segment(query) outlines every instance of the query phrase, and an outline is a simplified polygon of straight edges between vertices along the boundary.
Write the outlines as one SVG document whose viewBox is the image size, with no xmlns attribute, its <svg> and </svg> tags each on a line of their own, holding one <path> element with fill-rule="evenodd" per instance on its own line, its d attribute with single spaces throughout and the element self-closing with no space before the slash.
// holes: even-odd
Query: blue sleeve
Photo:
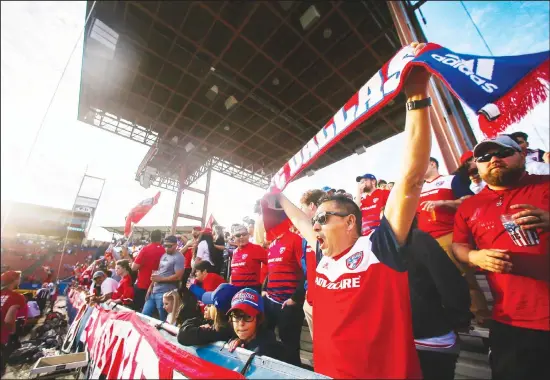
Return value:
<svg viewBox="0 0 550 380">
<path fill-rule="evenodd" d="M 404 246 L 400 246 L 396 239 L 395 235 L 385 216 L 383 216 L 380 225 L 372 234 L 370 238 L 372 244 L 371 249 L 380 262 L 399 272 L 403 272 L 407 270 L 407 256 L 405 253 L 405 249 L 410 244 L 411 238 L 411 229 L 409 232 Z"/>
<path fill-rule="evenodd" d="M 455 175 L 452 181 L 451 185 L 455 198 L 458 199 L 468 195 L 474 195 L 474 193 L 470 190 L 469 185 L 460 180 L 459 176 Z"/>
</svg>

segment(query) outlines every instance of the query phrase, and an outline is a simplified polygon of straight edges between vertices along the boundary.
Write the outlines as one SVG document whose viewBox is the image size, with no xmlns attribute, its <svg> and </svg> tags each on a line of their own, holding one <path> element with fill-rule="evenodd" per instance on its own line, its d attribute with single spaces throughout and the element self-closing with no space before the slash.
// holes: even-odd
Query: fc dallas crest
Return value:
<svg viewBox="0 0 550 380">
<path fill-rule="evenodd" d="M 359 266 L 363 259 L 363 251 L 355 253 L 346 259 L 346 265 L 348 269 L 353 270 L 354 270 Z"/>
</svg>

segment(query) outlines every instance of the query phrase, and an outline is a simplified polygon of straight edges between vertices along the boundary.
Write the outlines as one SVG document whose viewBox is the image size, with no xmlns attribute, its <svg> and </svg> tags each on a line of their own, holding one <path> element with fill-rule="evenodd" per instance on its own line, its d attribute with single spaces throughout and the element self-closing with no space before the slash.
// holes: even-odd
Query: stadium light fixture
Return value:
<svg viewBox="0 0 550 380">
<path fill-rule="evenodd" d="M 320 15 L 315 6 L 316 5 L 312 5 L 306 10 L 300 18 L 300 22 L 302 27 L 304 31 L 311 27 L 316 21 L 320 19 Z"/>
<path fill-rule="evenodd" d="M 237 99 L 233 96 L 229 96 L 225 102 L 225 108 L 228 110 L 232 108 L 232 107 L 238 103 Z"/>
<path fill-rule="evenodd" d="M 207 91 L 206 96 L 206 98 L 211 101 L 214 101 L 219 91 L 217 86 L 215 85 L 214 85 Z"/>
<path fill-rule="evenodd" d="M 187 153 L 188 153 L 193 150 L 195 146 L 194 145 L 192 142 L 188 142 L 185 146 L 184 148 Z"/>
<path fill-rule="evenodd" d="M 306 173 L 308 177 L 312 177 L 315 173 L 315 170 L 311 169 L 312 170 L 308 170 Z"/>
<path fill-rule="evenodd" d="M 356 148 L 355 147 L 355 152 L 358 156 L 359 155 L 366 152 L 366 147 L 362 145 Z"/>
</svg>

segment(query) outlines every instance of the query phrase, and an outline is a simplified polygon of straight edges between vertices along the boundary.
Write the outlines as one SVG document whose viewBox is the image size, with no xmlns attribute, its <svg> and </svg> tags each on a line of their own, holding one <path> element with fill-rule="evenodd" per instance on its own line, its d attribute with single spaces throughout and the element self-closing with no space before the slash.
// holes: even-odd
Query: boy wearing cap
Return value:
<svg viewBox="0 0 550 380">
<path fill-rule="evenodd" d="M 206 292 L 203 289 L 197 288 L 194 293 L 207 307 L 205 309 L 205 318 L 213 322 L 211 324 L 207 323 L 203 318 L 192 318 L 184 322 L 178 333 L 178 343 L 188 346 L 209 344 L 218 341 L 227 341 L 235 336 L 234 332 L 228 321 L 227 313 L 231 306 L 231 301 L 234 295 L 238 292 L 238 288 L 230 284 L 225 283 L 218 286 L 214 291 Z"/>
<path fill-rule="evenodd" d="M 11 352 L 8 352 L 7 344 L 9 340 L 9 336 L 15 331 L 17 315 L 21 308 L 26 310 L 26 300 L 24 296 L 14 291 L 19 285 L 21 277 L 21 272 L 9 270 L 2 274 L 0 280 L 1 284 L 0 299 L 1 304 L 0 319 L 0 324 L 1 370 L 0 376 L 3 376 L 6 368 L 6 362 Z"/>
<path fill-rule="evenodd" d="M 163 306 L 163 295 L 167 292 L 178 289 L 179 282 L 181 281 L 184 271 L 184 258 L 177 250 L 177 238 L 172 235 L 165 238 L 164 245 L 166 252 L 162 256 L 160 260 L 158 270 L 151 277 L 151 282 L 146 297 L 146 301 L 142 311 L 143 315 L 152 316 L 155 309 L 158 311 L 160 320 L 166 320 L 167 314 Z"/>
<path fill-rule="evenodd" d="M 525 156 L 518 144 L 505 134 L 482 142 L 474 147 L 474 155 L 480 176 L 488 184 L 481 192 L 463 201 L 456 212 L 452 247 L 455 256 L 460 261 L 488 272 L 487 278 L 494 295 L 493 322 L 490 326 L 491 364 L 493 379 L 517 379 L 550 378 L 550 368 L 547 361 L 550 356 L 550 244 L 550 225 L 549 214 L 550 192 L 550 175 L 528 175 L 525 166 Z"/>
<path fill-rule="evenodd" d="M 93 280 L 95 284 L 92 288 L 92 290 L 94 286 L 99 286 L 101 291 L 101 295 L 99 296 L 90 295 L 86 297 L 86 300 L 92 302 L 100 303 L 110 299 L 112 294 L 117 290 L 118 286 L 118 282 L 111 278 L 106 276 L 106 274 L 102 271 L 96 271 L 93 276 Z"/>
<path fill-rule="evenodd" d="M 362 216 L 362 234 L 365 235 L 372 233 L 380 224 L 381 215 L 387 202 L 389 195 L 389 191 L 381 188 L 377 188 L 377 182 L 376 177 L 372 174 L 368 173 L 361 176 L 356 176 L 356 181 L 358 184 L 355 202 L 361 210 Z"/>
<path fill-rule="evenodd" d="M 262 297 L 254 289 L 246 288 L 239 291 L 233 298 L 231 302 L 231 308 L 228 312 L 229 318 L 232 324 L 235 334 L 237 338 L 230 342 L 229 348 L 230 352 L 234 351 L 238 346 L 252 351 L 261 356 L 266 356 L 289 363 L 289 354 L 281 343 L 277 341 L 274 332 L 264 327 L 264 306 Z"/>
<path fill-rule="evenodd" d="M 260 294 L 262 285 L 260 277 L 262 264 L 267 265 L 267 251 L 260 246 L 249 242 L 250 235 L 248 229 L 242 224 L 232 226 L 232 233 L 238 248 L 234 251 L 231 266 L 230 283 L 241 289 L 247 287 L 255 290 Z"/>
</svg>

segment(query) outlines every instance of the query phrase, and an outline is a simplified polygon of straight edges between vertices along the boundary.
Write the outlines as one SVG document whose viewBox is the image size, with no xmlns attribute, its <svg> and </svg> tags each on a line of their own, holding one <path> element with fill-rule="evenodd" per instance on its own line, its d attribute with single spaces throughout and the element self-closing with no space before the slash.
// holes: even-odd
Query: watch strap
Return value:
<svg viewBox="0 0 550 380">
<path fill-rule="evenodd" d="M 419 109 L 431 106 L 432 105 L 432 101 L 430 97 L 424 99 L 418 100 L 409 101 L 406 103 L 406 107 L 407 111 Z"/>
</svg>

